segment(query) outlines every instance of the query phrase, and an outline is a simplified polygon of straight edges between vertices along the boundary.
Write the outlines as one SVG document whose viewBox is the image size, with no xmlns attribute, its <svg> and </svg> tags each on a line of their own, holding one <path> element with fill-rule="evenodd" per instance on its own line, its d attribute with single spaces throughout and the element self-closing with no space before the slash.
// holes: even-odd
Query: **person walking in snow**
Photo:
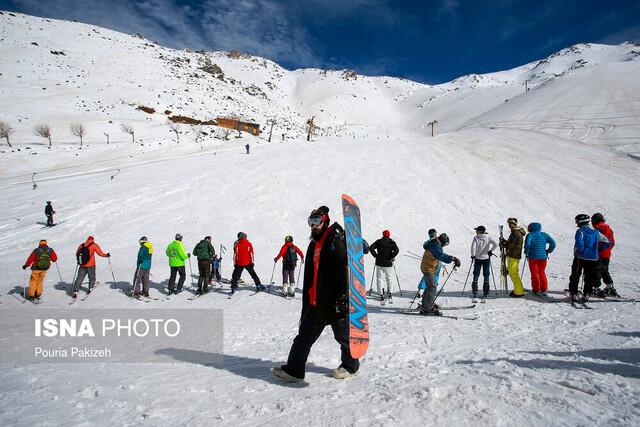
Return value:
<svg viewBox="0 0 640 427">
<path fill-rule="evenodd" d="M 597 230 L 590 227 L 590 217 L 585 214 L 580 214 L 575 217 L 575 221 L 578 228 L 575 235 L 574 256 L 571 273 L 569 280 L 569 288 L 571 300 L 575 302 L 578 292 L 578 286 L 581 275 L 584 274 L 584 279 L 583 300 L 587 302 L 597 282 L 597 268 L 599 261 L 599 251 L 603 251 L 609 248 L 611 244 L 607 237 Z"/>
<path fill-rule="evenodd" d="M 149 280 L 153 249 L 152 244 L 146 239 L 148 238 L 144 236 L 139 239 L 140 247 L 137 256 L 137 273 L 134 281 L 133 292 L 134 296 L 137 297 L 142 293 L 142 295 L 149 297 Z M 140 286 L 142 283 L 142 292 L 140 292 Z"/>
<path fill-rule="evenodd" d="M 237 283 L 241 276 L 242 272 L 246 269 L 254 281 L 257 291 L 262 291 L 266 287 L 262 285 L 259 278 L 255 272 L 254 267 L 254 253 L 252 244 L 247 239 L 247 235 L 243 232 L 239 232 L 237 236 L 238 240 L 234 244 L 234 270 L 232 274 L 231 285 L 231 296 L 237 291 Z"/>
<path fill-rule="evenodd" d="M 525 237 L 524 251 L 529 263 L 529 268 L 531 275 L 531 283 L 533 293 L 540 296 L 547 296 L 548 284 L 545 270 L 546 270 L 548 255 L 553 252 L 556 246 L 556 241 L 546 233 L 541 231 L 541 223 L 534 222 L 529 224 L 528 228 L 529 234 Z"/>
<path fill-rule="evenodd" d="M 486 232 L 486 228 L 481 225 L 474 229 L 476 233 L 471 246 L 471 258 L 474 263 L 472 287 L 473 296 L 477 299 L 478 285 L 478 280 L 480 275 L 480 271 L 482 268 L 484 281 L 483 284 L 483 296 L 485 299 L 488 295 L 490 290 L 490 282 L 489 282 L 491 267 L 490 263 L 491 261 L 490 257 L 493 255 L 493 251 L 499 244 Z"/>
<path fill-rule="evenodd" d="M 376 279 L 378 293 L 380 296 L 381 305 L 385 305 L 385 300 L 392 304 L 393 280 L 394 273 L 393 268 L 393 262 L 399 251 L 397 244 L 390 237 L 390 231 L 384 230 L 381 238 L 372 243 L 369 247 L 370 252 L 375 259 Z M 385 296 L 384 287 L 386 281 L 387 292 Z"/>
<path fill-rule="evenodd" d="M 524 237 L 526 233 L 523 228 L 518 226 L 518 222 L 516 218 L 509 218 L 507 221 L 508 226 L 512 232 L 506 240 L 502 238 L 500 240 L 500 248 L 504 248 L 505 250 L 508 274 L 512 281 L 514 286 L 514 290 L 508 294 L 512 297 L 524 297 L 524 290 L 521 278 L 519 272 L 519 263 L 521 259 Z"/>
<path fill-rule="evenodd" d="M 186 252 L 182 242 L 183 236 L 179 233 L 177 233 L 173 242 L 169 244 L 165 252 L 169 258 L 170 272 L 170 276 L 168 284 L 169 291 L 167 295 L 178 294 L 182 292 L 184 283 L 186 278 L 185 260 L 189 258 L 190 254 Z M 177 274 L 179 277 L 177 287 L 174 287 Z"/>
<path fill-rule="evenodd" d="M 448 237 L 445 232 L 439 237 L 435 229 L 430 229 L 428 233 L 430 238 L 423 244 L 424 252 L 422 259 L 420 268 L 423 275 L 425 286 L 425 290 L 422 297 L 422 303 L 421 314 L 430 315 L 441 315 L 434 303 L 437 295 L 437 284 L 442 262 L 448 264 L 453 262 L 455 267 L 460 267 L 461 263 L 458 258 L 444 253 L 442 247 L 448 245 L 449 241 Z"/>
<path fill-rule="evenodd" d="M 46 226 L 50 227 L 54 225 L 53 214 L 55 214 L 55 210 L 54 212 L 51 202 L 52 201 L 47 201 L 46 204 L 44 212 L 47 218 Z"/>
<path fill-rule="evenodd" d="M 339 343 L 341 350 L 341 365 L 331 373 L 334 378 L 343 379 L 357 375 L 359 368 L 359 360 L 352 358 L 349 347 L 349 321 L 348 292 L 349 286 L 346 243 L 344 230 L 337 222 L 330 226 L 329 210 L 325 205 L 311 211 L 308 221 L 311 231 L 311 241 L 306 252 L 301 318 L 297 335 L 292 344 L 286 364 L 272 369 L 273 374 L 289 382 L 302 381 L 305 377 L 305 367 L 311 348 L 320 336 L 326 326 L 331 326 L 335 340 Z"/>
<path fill-rule="evenodd" d="M 282 257 L 283 263 L 282 267 L 283 283 L 283 287 L 282 292 L 284 296 L 295 297 L 295 281 L 294 274 L 297 263 L 297 256 L 299 255 L 304 262 L 304 255 L 300 249 L 295 245 L 293 243 L 293 238 L 290 236 L 285 236 L 285 243 L 282 247 L 278 255 L 274 258 L 274 262 L 276 262 Z"/>
<path fill-rule="evenodd" d="M 211 243 L 211 236 L 207 236 L 195 246 L 192 252 L 197 258 L 199 274 L 197 294 L 203 294 L 209 292 L 208 286 L 211 281 L 211 260 L 215 255 L 215 250 Z"/>
<path fill-rule="evenodd" d="M 31 265 L 31 276 L 29 282 L 28 294 L 24 297 L 27 299 L 34 300 L 38 303 L 43 292 L 43 283 L 47 270 L 50 268 L 51 262 L 57 262 L 57 255 L 53 249 L 48 247 L 47 241 L 43 239 L 39 242 L 39 246 L 33 250 L 22 268 L 25 270 Z"/>
<path fill-rule="evenodd" d="M 618 294 L 613 284 L 613 280 L 610 274 L 609 268 L 611 253 L 611 251 L 615 244 L 614 238 L 614 234 L 609 225 L 605 223 L 605 218 L 601 213 L 597 213 L 591 216 L 591 225 L 607 238 L 611 244 L 607 249 L 599 250 L 599 262 L 597 267 L 596 284 L 595 284 L 598 295 L 603 297 L 607 295 L 618 296 Z M 606 285 L 603 290 L 598 289 L 603 281 Z"/>
<path fill-rule="evenodd" d="M 77 293 L 80 289 L 82 283 L 87 275 L 89 276 L 89 284 L 87 293 L 91 292 L 95 286 L 96 280 L 96 268 L 95 253 L 102 257 L 109 258 L 111 253 L 103 253 L 99 245 L 95 241 L 93 236 L 89 236 L 85 242 L 79 246 L 76 252 L 76 256 L 79 266 L 77 273 L 76 279 L 73 286 L 73 297 L 77 298 Z"/>
</svg>

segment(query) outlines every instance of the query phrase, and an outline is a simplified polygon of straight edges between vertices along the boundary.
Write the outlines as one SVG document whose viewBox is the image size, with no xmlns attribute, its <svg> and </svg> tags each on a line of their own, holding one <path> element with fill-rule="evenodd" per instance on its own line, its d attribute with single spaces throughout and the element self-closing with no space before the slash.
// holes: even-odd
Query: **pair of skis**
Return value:
<svg viewBox="0 0 640 427">
<path fill-rule="evenodd" d="M 396 311 L 401 314 L 418 315 L 428 317 L 435 317 L 448 318 L 458 320 L 468 320 L 472 321 L 476 320 L 480 317 L 476 314 L 472 316 L 458 316 L 442 314 L 437 315 L 425 314 L 421 313 L 421 309 L 401 309 Z M 462 306 L 440 307 L 439 306 L 438 311 L 452 311 L 470 309 L 472 309 L 477 305 L 473 304 L 472 305 Z"/>
<path fill-rule="evenodd" d="M 100 282 L 96 282 L 95 286 L 91 289 L 89 289 L 85 296 L 82 299 L 81 297 L 81 301 L 84 301 L 89 298 L 89 297 L 95 290 L 98 286 L 99 286 Z M 78 292 L 74 292 L 74 295 L 71 302 L 68 304 L 70 305 L 74 304 L 77 300 L 78 296 Z"/>
</svg>

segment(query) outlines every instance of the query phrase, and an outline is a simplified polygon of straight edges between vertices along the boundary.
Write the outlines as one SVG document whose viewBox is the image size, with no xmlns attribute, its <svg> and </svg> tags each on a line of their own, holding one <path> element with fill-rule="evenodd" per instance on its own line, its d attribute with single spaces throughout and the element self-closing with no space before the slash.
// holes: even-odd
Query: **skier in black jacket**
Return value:
<svg viewBox="0 0 640 427">
<path fill-rule="evenodd" d="M 47 218 L 47 221 L 46 226 L 50 227 L 54 225 L 53 214 L 55 214 L 55 211 L 54 211 L 50 200 L 46 202 L 45 210 L 45 214 Z"/>
<path fill-rule="evenodd" d="M 359 368 L 359 360 L 352 358 L 349 347 L 348 273 L 346 245 L 344 230 L 337 222 L 330 226 L 329 209 L 324 205 L 312 212 L 308 220 L 311 231 L 311 241 L 306 253 L 303 292 L 303 304 L 298 334 L 294 340 L 286 364 L 271 370 L 275 375 L 289 382 L 303 381 L 305 374 L 305 367 L 311 348 L 326 326 L 330 325 L 334 333 L 334 337 L 341 347 L 341 365 L 333 371 L 333 377 L 340 379 L 356 376 Z"/>
<path fill-rule="evenodd" d="M 369 248 L 371 253 L 375 259 L 377 288 L 382 306 L 385 304 L 385 299 L 392 304 L 393 282 L 393 262 L 399 251 L 397 244 L 390 238 L 390 232 L 387 230 L 383 230 L 383 237 L 375 241 Z M 387 285 L 387 294 L 384 293 L 384 284 L 385 280 Z"/>
</svg>

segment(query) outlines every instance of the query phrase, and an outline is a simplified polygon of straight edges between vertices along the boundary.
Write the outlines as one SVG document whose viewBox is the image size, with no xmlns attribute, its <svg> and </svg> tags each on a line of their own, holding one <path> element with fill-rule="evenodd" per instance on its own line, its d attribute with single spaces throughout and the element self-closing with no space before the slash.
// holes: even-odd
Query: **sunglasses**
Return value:
<svg viewBox="0 0 640 427">
<path fill-rule="evenodd" d="M 317 226 L 321 225 L 325 218 L 324 217 L 324 216 L 315 215 L 311 215 L 308 219 L 308 222 L 309 226 Z"/>
</svg>

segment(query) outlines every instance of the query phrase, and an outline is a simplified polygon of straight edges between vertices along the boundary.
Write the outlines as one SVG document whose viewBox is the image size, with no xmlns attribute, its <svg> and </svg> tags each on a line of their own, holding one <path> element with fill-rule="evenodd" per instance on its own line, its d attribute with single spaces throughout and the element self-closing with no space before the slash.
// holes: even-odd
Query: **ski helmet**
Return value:
<svg viewBox="0 0 640 427">
<path fill-rule="evenodd" d="M 511 223 L 515 225 L 517 225 L 518 221 L 517 218 L 515 218 L 511 217 L 513 218 L 508 218 L 507 223 Z"/>
<path fill-rule="evenodd" d="M 179 233 L 178 232 L 175 236 L 175 240 L 181 240 L 183 237 L 183 235 Z"/>
<path fill-rule="evenodd" d="M 447 234 L 445 233 L 443 233 L 438 236 L 438 240 L 440 243 L 442 247 L 444 247 L 448 245 L 450 241 L 450 240 Z"/>
<path fill-rule="evenodd" d="M 286 244 L 288 242 L 293 242 L 293 240 L 292 236 L 286 236 L 285 239 Z"/>
<path fill-rule="evenodd" d="M 142 244 L 148 241 L 146 236 L 142 236 L 139 240 L 139 243 Z"/>
<path fill-rule="evenodd" d="M 390 237 L 390 232 L 388 230 L 384 230 L 382 234 L 384 235 L 382 236 L 389 237 Z"/>
<path fill-rule="evenodd" d="M 40 241 L 39 244 L 40 246 L 45 245 L 45 246 L 47 245 L 47 241 L 44 239 Z"/>
<path fill-rule="evenodd" d="M 310 215 L 309 218 L 308 222 L 311 227 L 312 223 L 315 225 L 319 225 L 323 222 L 325 222 L 328 224 L 330 221 L 328 213 L 329 212 L 329 208 L 325 206 L 321 206 L 318 208 L 313 210 Z M 316 218 L 320 217 L 321 219 L 320 220 L 316 219 Z M 321 220 L 322 222 L 317 223 L 315 223 Z M 311 219 L 314 218 L 314 220 Z"/>
<path fill-rule="evenodd" d="M 576 225 L 579 227 L 583 225 L 589 224 L 590 220 L 590 218 L 588 215 L 584 214 L 578 214 L 575 218 Z"/>
<path fill-rule="evenodd" d="M 242 232 L 240 232 L 237 234 L 237 238 L 240 239 L 247 238 L 247 237 L 246 233 Z"/>
<path fill-rule="evenodd" d="M 599 213 L 595 213 L 591 218 L 591 222 L 594 224 L 602 223 L 605 222 L 605 218 L 604 218 L 603 214 Z"/>
</svg>

